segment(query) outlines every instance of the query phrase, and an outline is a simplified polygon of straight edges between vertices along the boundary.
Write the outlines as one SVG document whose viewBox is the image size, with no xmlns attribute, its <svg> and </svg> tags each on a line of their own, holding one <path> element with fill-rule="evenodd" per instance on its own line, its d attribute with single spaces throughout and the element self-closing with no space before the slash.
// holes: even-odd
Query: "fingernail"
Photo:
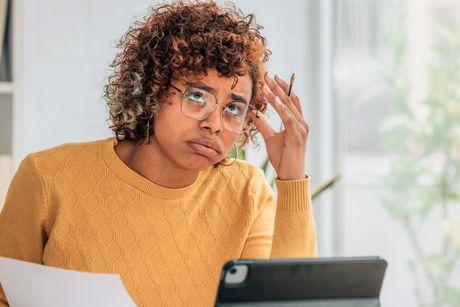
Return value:
<svg viewBox="0 0 460 307">
<path fill-rule="evenodd" d="M 277 96 L 276 96 L 274 101 L 275 101 L 276 104 L 281 104 L 281 101 L 279 97 Z"/>
<path fill-rule="evenodd" d="M 267 85 L 264 85 L 262 89 L 262 90 L 265 95 L 269 95 L 270 93 L 269 89 L 268 89 Z"/>
</svg>

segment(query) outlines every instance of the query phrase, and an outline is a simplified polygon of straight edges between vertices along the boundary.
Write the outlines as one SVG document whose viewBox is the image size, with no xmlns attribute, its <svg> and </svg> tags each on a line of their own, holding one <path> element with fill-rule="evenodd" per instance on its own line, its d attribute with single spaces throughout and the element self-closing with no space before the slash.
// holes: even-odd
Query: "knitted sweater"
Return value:
<svg viewBox="0 0 460 307">
<path fill-rule="evenodd" d="M 216 295 L 221 269 L 226 261 L 237 258 L 271 258 L 314 257 L 318 255 L 316 229 L 311 202 L 309 178 L 298 180 L 276 180 L 276 198 L 262 170 L 242 160 L 238 160 L 230 166 L 210 167 L 200 171 L 197 179 L 187 187 L 176 189 L 162 187 L 139 175 L 120 160 L 114 150 L 116 139 L 112 137 L 106 139 L 82 143 L 69 143 L 30 154 L 23 160 L 10 185 L 0 219 L 0 256 L 8 257 L 55 267 L 83 271 L 119 274 L 126 289 L 138 306 L 212 306 Z M 0 287 L 0 305 L 8 304 Z"/>
</svg>

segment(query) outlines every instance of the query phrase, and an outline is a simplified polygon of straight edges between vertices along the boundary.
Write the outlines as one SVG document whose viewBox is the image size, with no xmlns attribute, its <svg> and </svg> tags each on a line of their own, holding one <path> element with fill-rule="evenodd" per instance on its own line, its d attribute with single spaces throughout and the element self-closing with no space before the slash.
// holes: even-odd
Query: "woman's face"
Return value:
<svg viewBox="0 0 460 307">
<path fill-rule="evenodd" d="M 154 124 L 154 134 L 160 150 L 164 156 L 180 167 L 187 170 L 199 170 L 210 166 L 222 160 L 229 153 L 237 139 L 239 133 L 228 130 L 224 127 L 221 114 L 223 106 L 235 101 L 235 97 L 241 101 L 250 102 L 252 91 L 252 81 L 248 74 L 239 78 L 236 87 L 234 78 L 219 77 L 216 70 L 210 68 L 207 75 L 199 77 L 186 77 L 171 83 L 182 92 L 190 85 L 213 92 L 217 100 L 217 106 L 207 119 L 199 120 L 191 118 L 181 112 L 182 94 L 178 90 L 172 89 L 173 93 L 162 102 L 159 112 L 155 115 Z M 215 149 L 208 148 L 207 146 L 214 147 Z M 199 143 L 207 145 L 199 145 Z"/>
</svg>

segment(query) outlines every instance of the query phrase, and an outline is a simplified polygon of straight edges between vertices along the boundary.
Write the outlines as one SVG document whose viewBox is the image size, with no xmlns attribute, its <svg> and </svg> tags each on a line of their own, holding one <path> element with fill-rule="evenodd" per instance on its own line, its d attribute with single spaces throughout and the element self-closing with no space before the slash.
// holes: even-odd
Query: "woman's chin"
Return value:
<svg viewBox="0 0 460 307">
<path fill-rule="evenodd" d="M 187 166 L 187 168 L 195 170 L 201 170 L 209 167 L 217 163 L 223 159 L 221 158 L 215 158 L 213 159 L 209 157 L 202 155 L 198 153 L 192 153 L 186 162 Z"/>
</svg>

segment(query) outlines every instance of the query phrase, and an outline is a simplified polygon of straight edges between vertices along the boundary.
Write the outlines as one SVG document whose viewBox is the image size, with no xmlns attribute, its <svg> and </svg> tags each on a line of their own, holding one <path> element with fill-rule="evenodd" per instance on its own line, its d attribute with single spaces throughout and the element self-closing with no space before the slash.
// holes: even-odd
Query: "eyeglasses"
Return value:
<svg viewBox="0 0 460 307">
<path fill-rule="evenodd" d="M 181 109 L 182 113 L 187 117 L 198 120 L 203 120 L 208 118 L 216 108 L 217 104 L 217 97 L 212 93 L 203 89 L 191 86 L 189 86 L 183 91 L 171 84 L 172 87 L 182 94 Z M 234 100 L 222 107 L 221 118 L 224 127 L 229 130 L 238 133 L 242 131 L 247 119 L 246 114 L 249 107 L 246 102 Z"/>
</svg>

